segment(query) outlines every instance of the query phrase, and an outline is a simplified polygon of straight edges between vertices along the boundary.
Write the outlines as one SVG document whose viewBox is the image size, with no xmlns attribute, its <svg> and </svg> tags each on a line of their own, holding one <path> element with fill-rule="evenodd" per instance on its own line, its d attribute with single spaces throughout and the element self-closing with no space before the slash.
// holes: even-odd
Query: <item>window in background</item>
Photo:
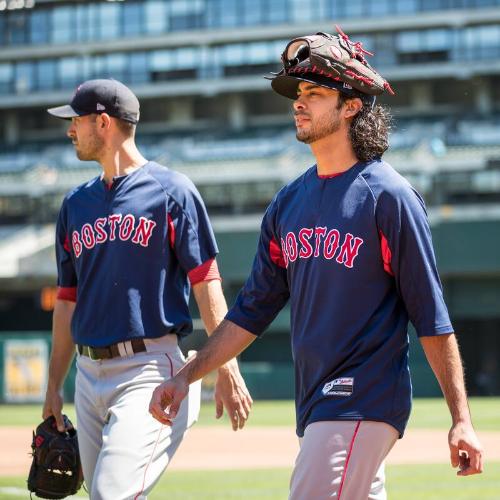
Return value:
<svg viewBox="0 0 500 500">
<path fill-rule="evenodd" d="M 394 12 L 396 7 L 394 0 L 376 0 L 378 1 L 367 2 L 365 11 L 369 17 L 378 17 L 385 16 Z"/>
<path fill-rule="evenodd" d="M 242 44 L 230 44 L 222 47 L 223 53 L 223 64 L 228 65 L 237 65 L 241 64 L 244 60 L 245 56 L 245 46 Z"/>
<path fill-rule="evenodd" d="M 289 18 L 292 23 L 296 23 L 312 21 L 316 19 L 321 19 L 321 8 L 323 3 L 322 1 L 314 2 L 314 3 L 308 0 L 288 0 Z"/>
<path fill-rule="evenodd" d="M 419 0 L 396 0 L 393 4 L 394 11 L 399 14 L 403 14 L 414 13 L 418 11 L 418 5 Z"/>
<path fill-rule="evenodd" d="M 100 39 L 114 39 L 119 37 L 121 33 L 120 16 L 121 5 L 117 3 L 106 3 L 100 6 Z"/>
<path fill-rule="evenodd" d="M 28 24 L 28 18 L 26 12 L 18 12 L 14 11 L 7 14 L 3 13 L 0 16 L 6 16 L 6 32 L 7 44 L 18 45 L 24 44 L 28 42 L 27 32 Z"/>
<path fill-rule="evenodd" d="M 247 60 L 249 64 L 259 64 L 266 63 L 272 61 L 274 54 L 269 53 L 270 44 L 265 42 L 256 42 L 248 44 L 248 51 Z"/>
<path fill-rule="evenodd" d="M 127 83 L 128 78 L 127 57 L 125 53 L 113 53 L 105 56 L 105 62 L 104 75 L 100 78 L 113 78 Z"/>
<path fill-rule="evenodd" d="M 160 81 L 168 79 L 168 74 L 173 68 L 173 64 L 172 51 L 166 50 L 158 50 L 150 53 L 149 64 L 151 75 L 151 81 Z"/>
<path fill-rule="evenodd" d="M 144 8 L 145 22 L 145 31 L 149 34 L 153 35 L 167 32 L 168 28 L 167 21 L 167 4 L 160 0 L 152 0 L 145 2 Z"/>
<path fill-rule="evenodd" d="M 498 58 L 500 54 L 500 26 L 494 25 L 489 26 L 481 26 L 466 28 L 463 33 L 463 44 L 464 46 L 462 52 L 464 57 L 469 60 L 478 59 L 485 59 Z"/>
<path fill-rule="evenodd" d="M 40 60 L 36 65 L 36 75 L 37 89 L 42 91 L 56 88 L 57 84 L 57 66 L 55 60 Z"/>
<path fill-rule="evenodd" d="M 71 42 L 75 40 L 75 33 L 73 27 L 73 19 L 74 21 L 73 10 L 71 7 L 55 7 L 51 13 L 51 42 L 59 44 Z"/>
<path fill-rule="evenodd" d="M 201 64 L 198 70 L 198 77 L 201 79 L 212 79 L 221 78 L 223 75 L 223 60 L 222 47 L 209 47 L 205 46 L 200 48 L 199 59 Z"/>
<path fill-rule="evenodd" d="M 79 66 L 80 70 L 79 75 L 79 80 L 77 83 L 77 85 L 81 83 L 86 80 L 91 79 L 93 74 L 93 57 L 87 54 L 80 57 L 79 60 Z"/>
<path fill-rule="evenodd" d="M 30 12 L 29 19 L 29 35 L 30 43 L 35 44 L 41 44 L 48 43 L 50 39 L 50 32 L 51 28 L 50 23 L 49 11 L 40 9 Z"/>
<path fill-rule="evenodd" d="M 399 32 L 396 36 L 396 48 L 398 52 L 398 61 L 403 64 L 413 64 L 418 63 L 447 61 L 451 59 L 451 46 L 453 39 L 453 35 L 450 29 L 430 29 L 432 30 Z"/>
<path fill-rule="evenodd" d="M 421 4 L 420 10 L 426 11 L 439 10 L 440 10 L 444 8 L 449 8 L 449 0 L 420 0 Z"/>
<path fill-rule="evenodd" d="M 263 24 L 263 20 L 264 4 L 263 0 L 240 0 L 241 10 L 241 24 L 246 26 L 250 26 L 259 25 Z"/>
<path fill-rule="evenodd" d="M 232 44 L 219 47 L 217 56 L 218 64 L 223 66 L 225 76 L 241 76 L 247 74 L 257 75 L 262 75 L 278 69 L 281 52 L 286 45 L 286 41 L 277 41 L 269 42 L 255 42 L 243 44 Z"/>
<path fill-rule="evenodd" d="M 175 31 L 199 28 L 204 27 L 204 19 L 206 8 L 206 4 L 205 0 L 190 0 L 189 2 L 180 0 L 174 0 L 169 3 L 170 10 L 169 11 L 169 26 L 170 30 Z"/>
<path fill-rule="evenodd" d="M 75 6 L 75 24 L 76 40 L 84 42 L 96 40 L 100 39 L 100 5 L 91 4 L 89 5 L 79 5 Z"/>
<path fill-rule="evenodd" d="M 197 48 L 189 47 L 183 47 L 173 51 L 175 58 L 175 67 L 181 69 L 195 68 L 197 59 Z"/>
<path fill-rule="evenodd" d="M 372 65 L 376 67 L 381 66 L 389 66 L 397 64 L 397 59 L 394 44 L 394 33 L 379 33 L 369 37 L 370 40 L 367 39 L 365 46 L 366 49 L 374 53 L 373 57 L 368 56 L 367 58 Z"/>
<path fill-rule="evenodd" d="M 128 54 L 128 78 L 127 78 L 130 83 L 144 83 L 149 81 L 150 77 L 148 67 L 148 54 L 144 52 L 136 52 Z"/>
<path fill-rule="evenodd" d="M 122 21 L 123 31 L 122 29 L 123 36 L 137 36 L 143 33 L 144 21 L 143 22 L 144 6 L 142 2 L 125 2 L 122 6 Z M 104 23 L 102 28 L 105 28 Z"/>
<path fill-rule="evenodd" d="M 12 84 L 14 75 L 14 71 L 13 64 L 9 63 L 0 63 L 0 94 L 6 94 L 12 92 Z"/>
<path fill-rule="evenodd" d="M 198 55 L 198 49 L 193 47 L 183 47 L 172 51 L 172 57 L 173 63 L 171 72 L 167 76 L 168 79 L 192 79 L 197 78 L 197 74 L 196 63 Z"/>
<path fill-rule="evenodd" d="M 230 27 L 237 26 L 240 19 L 238 15 L 239 11 L 238 4 L 235 0 L 212 0 L 209 5 L 213 10 L 210 19 L 214 26 Z"/>
<path fill-rule="evenodd" d="M 0 15 L 0 45 L 4 45 L 7 44 L 6 27 L 7 23 L 6 22 L 6 16 L 4 16 Z"/>
<path fill-rule="evenodd" d="M 31 62 L 20 62 L 15 65 L 14 84 L 16 93 L 21 94 L 27 93 L 33 89 L 34 77 L 34 63 L 30 61 Z"/>
<path fill-rule="evenodd" d="M 58 70 L 58 75 L 60 84 L 62 88 L 72 88 L 77 86 L 83 79 L 80 70 L 81 67 L 79 59 L 75 57 L 67 57 L 59 59 Z"/>
<path fill-rule="evenodd" d="M 264 18 L 268 24 L 279 24 L 284 23 L 289 21 L 290 17 L 288 10 L 288 4 L 287 0 L 264 0 L 264 10 L 263 14 Z"/>
<path fill-rule="evenodd" d="M 339 13 L 341 13 L 343 17 L 350 17 L 357 18 L 365 16 L 366 9 L 365 7 L 366 5 L 364 0 L 341 0 L 339 3 L 342 9 Z"/>
</svg>

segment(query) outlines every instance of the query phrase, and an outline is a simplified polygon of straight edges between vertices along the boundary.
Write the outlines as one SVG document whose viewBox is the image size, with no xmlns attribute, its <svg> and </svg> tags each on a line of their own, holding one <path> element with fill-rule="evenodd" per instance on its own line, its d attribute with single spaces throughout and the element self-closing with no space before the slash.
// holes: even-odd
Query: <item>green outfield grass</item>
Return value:
<svg viewBox="0 0 500 500">
<path fill-rule="evenodd" d="M 446 429 L 450 426 L 450 417 L 444 400 L 439 398 L 430 399 L 415 399 L 412 414 L 409 425 L 413 428 Z M 295 420 L 294 405 L 292 401 L 255 401 L 249 425 L 256 426 L 295 426 Z M 470 398 L 470 404 L 474 422 L 476 428 L 485 431 L 500 431 L 500 398 Z M 0 426 L 26 425 L 31 426 L 35 425 L 41 418 L 41 405 L 0 405 Z M 203 403 L 198 425 L 208 426 L 213 425 L 229 425 L 225 416 L 220 420 L 214 419 L 215 407 L 213 403 Z M 64 407 L 70 419 L 75 420 L 74 406 L 69 404 Z"/>
<path fill-rule="evenodd" d="M 234 471 L 196 471 L 192 472 L 168 471 L 162 478 L 149 498 L 153 500 L 237 500 L 285 500 L 287 497 L 290 469 L 270 469 L 268 470 Z M 488 463 L 483 475 L 464 478 L 456 477 L 455 473 L 448 465 L 395 465 L 387 467 L 387 490 L 389 500 L 498 500 L 500 488 L 500 463 Z M 22 493 L 26 491 L 25 478 L 0 478 L 0 499 L 5 500 L 16 500 L 27 497 Z M 86 498 L 86 494 L 81 490 L 77 497 Z M 12 494 L 3 488 L 12 488 Z"/>
</svg>

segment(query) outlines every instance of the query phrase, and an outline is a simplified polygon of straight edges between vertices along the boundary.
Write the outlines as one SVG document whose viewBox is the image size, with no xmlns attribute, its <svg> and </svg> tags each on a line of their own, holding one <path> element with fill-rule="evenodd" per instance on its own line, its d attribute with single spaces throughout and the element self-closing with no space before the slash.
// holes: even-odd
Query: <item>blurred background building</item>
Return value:
<svg viewBox="0 0 500 500">
<path fill-rule="evenodd" d="M 263 211 L 277 189 L 313 164 L 309 149 L 295 140 L 290 101 L 273 93 L 263 75 L 279 69 L 279 57 L 289 38 L 318 31 L 333 32 L 335 24 L 376 54 L 370 61 L 391 83 L 397 94 L 379 100 L 390 105 L 396 121 L 387 160 L 413 183 L 426 199 L 445 295 L 465 358 L 470 394 L 500 394 L 500 0 L 198 0 L 90 1 L 0 0 L 0 340 L 4 385 L 23 362 L 24 370 L 45 373 L 40 351 L 36 362 L 6 339 L 48 338 L 55 295 L 54 225 L 62 196 L 72 187 L 99 173 L 97 164 L 78 162 L 69 140 L 65 139 L 65 124 L 47 115 L 45 108 L 67 102 L 77 85 L 88 78 L 114 77 L 129 85 L 141 100 L 141 121 L 138 128 L 138 142 L 144 154 L 190 176 L 204 197 L 216 231 L 221 251 L 219 261 L 229 304 L 249 273 Z M 293 380 L 288 328 L 288 309 L 272 325 L 269 332 L 242 355 L 243 368 L 256 397 L 286 397 L 292 394 Z M 438 390 L 416 341 L 412 343 L 412 362 L 416 394 L 437 394 Z M 196 345 L 202 337 L 200 321 L 194 322 L 197 330 L 185 347 Z M 12 366 L 12 352 L 22 360 Z"/>
</svg>

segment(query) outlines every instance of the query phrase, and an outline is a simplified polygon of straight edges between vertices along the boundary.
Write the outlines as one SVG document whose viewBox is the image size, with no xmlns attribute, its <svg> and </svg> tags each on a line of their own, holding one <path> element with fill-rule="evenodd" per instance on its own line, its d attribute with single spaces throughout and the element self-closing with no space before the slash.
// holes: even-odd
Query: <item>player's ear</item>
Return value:
<svg viewBox="0 0 500 500">
<path fill-rule="evenodd" d="M 344 104 L 344 116 L 347 118 L 352 118 L 357 114 L 359 113 L 363 106 L 361 99 L 356 97 L 357 98 L 351 98 L 346 100 Z"/>
<path fill-rule="evenodd" d="M 111 117 L 106 113 L 101 113 L 97 115 L 96 124 L 98 129 L 105 130 L 109 129 L 111 125 Z"/>
</svg>

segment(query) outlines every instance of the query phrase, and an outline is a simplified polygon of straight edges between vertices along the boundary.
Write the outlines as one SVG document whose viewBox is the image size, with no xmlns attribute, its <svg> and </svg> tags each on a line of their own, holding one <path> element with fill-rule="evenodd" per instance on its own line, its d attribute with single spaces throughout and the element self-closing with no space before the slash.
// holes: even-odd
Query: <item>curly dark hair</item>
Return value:
<svg viewBox="0 0 500 500">
<path fill-rule="evenodd" d="M 388 109 L 381 105 L 376 105 L 372 108 L 370 105 L 365 103 L 362 108 L 352 120 L 349 131 L 349 135 L 353 149 L 358 159 L 362 161 L 369 161 L 382 156 L 389 146 L 389 134 L 392 124 L 392 117 Z M 351 97 L 344 94 L 340 93 L 338 103 L 339 109 Z"/>
</svg>

